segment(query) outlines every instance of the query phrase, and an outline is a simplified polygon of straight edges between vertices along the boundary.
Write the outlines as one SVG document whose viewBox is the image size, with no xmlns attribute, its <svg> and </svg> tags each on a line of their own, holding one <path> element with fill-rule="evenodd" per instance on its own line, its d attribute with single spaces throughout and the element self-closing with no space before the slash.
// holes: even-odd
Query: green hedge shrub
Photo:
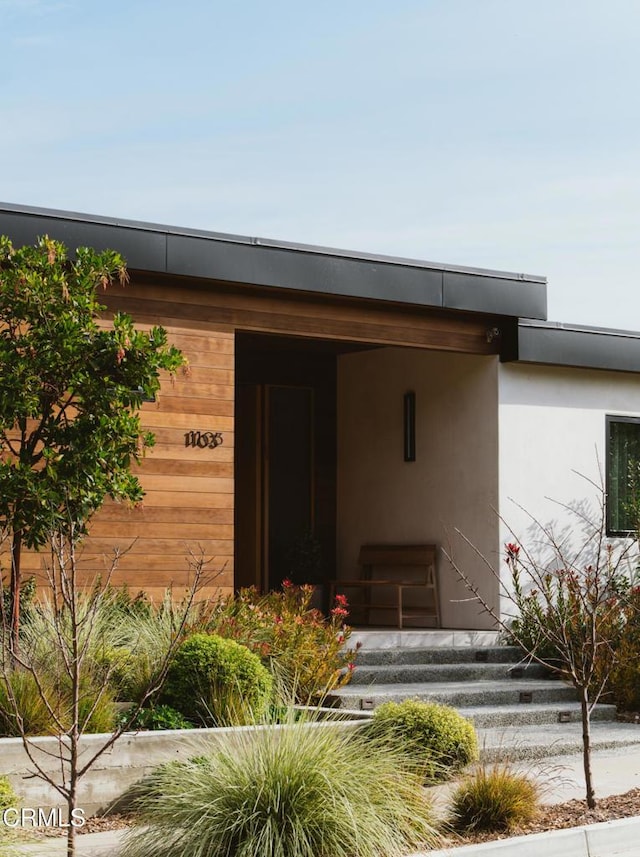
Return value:
<svg viewBox="0 0 640 857">
<path fill-rule="evenodd" d="M 512 771 L 505 763 L 489 766 L 482 766 L 467 780 L 458 787 L 451 797 L 451 822 L 453 827 L 462 832 L 474 833 L 483 831 L 496 832 L 509 830 L 517 825 L 531 821 L 535 816 L 539 807 L 539 793 L 536 784 L 525 775 Z"/>
<path fill-rule="evenodd" d="M 399 703 L 392 702 L 384 703 L 375 710 L 368 732 L 374 738 L 384 737 L 393 741 L 400 749 L 409 754 L 424 768 L 425 777 L 430 780 L 441 780 L 478 758 L 477 738 L 473 725 L 453 708 L 438 704 L 409 699 Z"/>
<path fill-rule="evenodd" d="M 254 722 L 264 714 L 271 700 L 273 685 L 272 675 L 262 664 L 259 657 L 244 646 L 219 636 L 197 633 L 188 638 L 177 650 L 169 669 L 160 702 L 173 706 L 192 722 L 210 726 L 237 725 Z"/>
</svg>

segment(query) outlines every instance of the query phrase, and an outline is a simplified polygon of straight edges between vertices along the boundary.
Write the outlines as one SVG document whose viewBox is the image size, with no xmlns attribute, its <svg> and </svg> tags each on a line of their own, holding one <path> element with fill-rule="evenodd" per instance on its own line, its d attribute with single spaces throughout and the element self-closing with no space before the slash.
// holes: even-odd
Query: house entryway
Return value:
<svg viewBox="0 0 640 857">
<path fill-rule="evenodd" d="M 280 588 L 283 579 L 292 579 L 295 584 L 309 583 L 325 589 L 324 607 L 328 593 L 327 583 L 336 573 L 337 462 L 337 359 L 340 354 L 375 346 L 333 341 L 238 332 L 236 336 L 235 587 L 255 586 L 264 591 Z"/>
<path fill-rule="evenodd" d="M 459 353 L 451 349 L 445 336 L 439 349 L 235 331 L 234 588 L 254 586 L 263 591 L 279 589 L 284 579 L 311 584 L 322 591 L 321 606 L 327 610 L 331 580 L 358 582 L 346 593 L 353 602 L 363 594 L 364 609 L 354 620 L 404 627 L 490 628 L 492 622 L 469 601 L 466 590 L 443 560 L 441 549 L 456 526 L 484 556 L 495 556 L 499 542 L 498 507 L 498 366 L 496 355 Z M 363 577 L 362 549 L 369 545 L 434 548 L 437 575 L 419 582 L 403 572 L 385 579 L 386 571 L 372 571 L 372 581 Z M 463 544 L 456 557 L 481 587 L 488 603 L 498 605 L 498 585 L 474 551 Z"/>
</svg>

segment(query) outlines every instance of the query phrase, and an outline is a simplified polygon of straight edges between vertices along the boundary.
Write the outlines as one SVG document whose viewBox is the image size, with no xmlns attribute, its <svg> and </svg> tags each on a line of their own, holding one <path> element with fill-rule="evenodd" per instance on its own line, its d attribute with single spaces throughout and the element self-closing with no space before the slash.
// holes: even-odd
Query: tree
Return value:
<svg viewBox="0 0 640 857">
<path fill-rule="evenodd" d="M 142 487 L 130 467 L 154 441 L 152 433 L 141 431 L 138 412 L 144 399 L 153 398 L 160 386 L 159 370 L 174 371 L 185 361 L 178 349 L 168 345 L 165 329 L 156 326 L 146 333 L 136 330 L 130 317 L 118 312 L 108 328 L 98 322 L 105 307 L 98 302 L 97 289 L 127 284 L 128 276 L 123 258 L 115 252 L 79 248 L 72 259 L 63 244 L 43 236 L 35 245 L 15 249 L 7 238 L 0 236 L 0 487 L 0 522 L 12 531 L 10 597 L 11 648 L 17 650 L 18 644 L 22 546 L 36 550 L 44 545 L 52 531 L 69 534 L 72 527 L 75 538 L 86 531 L 87 522 L 107 497 L 138 503 L 143 497 Z"/>
<path fill-rule="evenodd" d="M 616 645 L 625 604 L 631 583 L 628 559 L 634 542 L 611 542 L 606 535 L 606 495 L 603 488 L 588 480 L 599 493 L 596 511 L 590 511 L 586 504 L 572 505 L 560 504 L 573 518 L 573 525 L 563 534 L 557 534 L 552 525 L 546 525 L 520 507 L 528 515 L 534 531 L 531 537 L 538 547 L 536 553 L 528 549 L 502 519 L 514 540 L 505 545 L 505 561 L 510 573 L 507 581 L 459 530 L 454 531 L 476 554 L 497 580 L 503 600 L 515 610 L 516 618 L 512 619 L 500 613 L 485 600 L 480 589 L 454 558 L 451 549 L 444 554 L 473 597 L 495 622 L 531 659 L 551 667 L 576 688 L 580 700 L 583 744 L 583 760 L 587 804 L 592 810 L 596 804 L 591 762 L 591 714 L 606 688 L 617 661 Z"/>
</svg>

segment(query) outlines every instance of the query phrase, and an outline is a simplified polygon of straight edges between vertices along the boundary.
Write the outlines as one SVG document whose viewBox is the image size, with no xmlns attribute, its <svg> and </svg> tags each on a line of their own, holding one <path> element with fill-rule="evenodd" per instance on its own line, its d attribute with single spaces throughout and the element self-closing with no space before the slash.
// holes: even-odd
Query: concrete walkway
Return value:
<svg viewBox="0 0 640 857">
<path fill-rule="evenodd" d="M 495 857 L 510 857 L 507 846 L 518 849 L 518 857 L 546 857 L 562 853 L 564 857 L 613 857 L 617 855 L 640 856 L 640 818 L 632 822 L 592 825 L 591 846 L 586 835 L 560 831 L 491 843 L 440 852 L 430 852 L 429 857 L 436 857 L 440 854 L 449 854 L 453 857 Z M 555 757 L 519 763 L 517 767 L 534 775 L 543 787 L 543 802 L 548 804 L 559 803 L 575 798 L 584 800 L 584 781 L 581 755 Z M 593 755 L 593 772 L 597 798 L 625 792 L 640 785 L 640 746 L 596 751 Z M 77 857 L 117 857 L 121 831 L 82 834 L 77 837 Z M 15 849 L 12 853 L 42 857 L 64 857 L 66 841 L 63 837 L 54 837 Z M 453 785 L 448 784 L 432 789 L 438 805 L 444 806 Z M 633 837 L 635 851 L 625 851 L 625 842 L 628 837 Z M 595 850 L 594 840 L 599 844 Z"/>
</svg>

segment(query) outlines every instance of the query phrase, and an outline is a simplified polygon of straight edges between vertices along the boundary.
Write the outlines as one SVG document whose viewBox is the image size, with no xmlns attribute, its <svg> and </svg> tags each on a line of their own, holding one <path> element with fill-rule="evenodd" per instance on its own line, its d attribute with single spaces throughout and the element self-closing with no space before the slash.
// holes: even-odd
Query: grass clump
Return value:
<svg viewBox="0 0 640 857">
<path fill-rule="evenodd" d="M 480 766 L 473 775 L 460 785 L 453 794 L 451 800 L 451 824 L 457 831 L 470 833 L 507 831 L 518 825 L 531 821 L 537 814 L 539 807 L 539 791 L 537 786 L 527 775 L 514 772 L 507 764 L 495 764 L 487 766 Z"/>
<path fill-rule="evenodd" d="M 192 722 L 210 726 L 240 725 L 254 722 L 264 715 L 271 701 L 273 686 L 272 676 L 257 655 L 235 641 L 213 635 L 198 633 L 188 638 L 177 650 L 168 672 L 160 702 L 170 705 Z"/>
<path fill-rule="evenodd" d="M 71 727 L 71 697 L 69 688 L 64 682 L 41 678 L 39 684 L 32 673 L 20 669 L 8 672 L 0 680 L 0 736 L 10 736 L 19 737 L 23 730 L 26 735 L 41 735 L 56 734 Z M 107 687 L 101 687 L 86 679 L 81 682 L 80 690 L 78 719 L 81 732 L 102 733 L 113 731 L 116 719 L 116 711 L 112 691 Z"/>
<path fill-rule="evenodd" d="M 430 803 L 422 786 L 422 779 L 395 748 L 384 742 L 370 742 L 362 733 L 342 730 L 313 721 L 242 734 L 233 745 L 187 763 L 170 763 L 148 778 L 137 801 L 138 821 L 144 826 L 128 834 L 123 857 L 316 857 L 395 857 L 438 844 Z"/>
<path fill-rule="evenodd" d="M 393 742 L 404 751 L 408 753 L 423 767 L 425 777 L 432 781 L 445 779 L 471 762 L 478 759 L 477 737 L 472 723 L 452 708 L 444 705 L 409 699 L 398 703 L 392 702 L 384 703 L 375 710 L 368 733 L 375 739 L 384 738 Z"/>
</svg>

